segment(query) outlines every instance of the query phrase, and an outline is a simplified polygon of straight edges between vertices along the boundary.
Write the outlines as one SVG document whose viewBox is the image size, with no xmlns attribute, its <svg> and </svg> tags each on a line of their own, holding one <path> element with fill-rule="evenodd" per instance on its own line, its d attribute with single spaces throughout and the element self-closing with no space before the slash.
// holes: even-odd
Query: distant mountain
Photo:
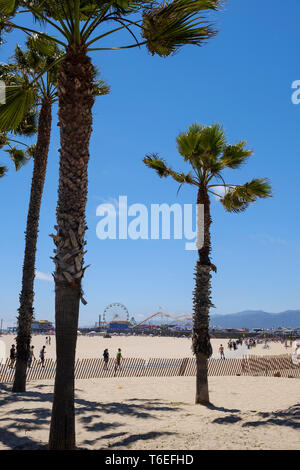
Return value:
<svg viewBox="0 0 300 470">
<path fill-rule="evenodd" d="M 246 328 L 250 329 L 257 328 L 266 328 L 266 329 L 282 327 L 291 328 L 300 328 L 300 310 L 290 310 L 283 312 L 274 314 L 258 310 L 259 311 L 245 311 L 233 314 L 219 315 L 211 315 L 210 322 L 210 326 L 219 326 L 225 328 Z"/>
</svg>

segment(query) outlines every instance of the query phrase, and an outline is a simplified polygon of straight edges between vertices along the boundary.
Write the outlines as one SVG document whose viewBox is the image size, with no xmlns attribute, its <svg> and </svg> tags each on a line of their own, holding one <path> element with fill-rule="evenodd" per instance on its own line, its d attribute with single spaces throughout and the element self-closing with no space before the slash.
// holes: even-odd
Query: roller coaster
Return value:
<svg viewBox="0 0 300 470">
<path fill-rule="evenodd" d="M 192 315 L 187 314 L 183 314 L 178 316 L 175 316 L 161 312 L 157 312 L 146 318 L 142 321 L 138 323 L 132 327 L 133 329 L 137 328 L 142 325 L 154 318 L 156 317 L 160 317 L 163 318 L 163 317 L 174 320 L 181 320 L 184 322 L 192 321 Z"/>
</svg>

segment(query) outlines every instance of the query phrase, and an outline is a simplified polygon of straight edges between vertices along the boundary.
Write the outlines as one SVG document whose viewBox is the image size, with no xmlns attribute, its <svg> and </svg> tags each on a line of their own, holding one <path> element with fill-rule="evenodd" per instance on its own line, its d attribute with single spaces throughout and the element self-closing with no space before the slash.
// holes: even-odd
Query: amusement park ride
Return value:
<svg viewBox="0 0 300 470">
<path fill-rule="evenodd" d="M 156 317 L 160 317 L 160 325 L 165 324 L 170 326 L 171 324 L 176 323 L 176 321 L 180 321 L 184 323 L 188 323 L 188 322 L 192 321 L 192 315 L 184 314 L 177 316 L 175 316 L 161 312 L 156 312 L 158 313 L 153 314 L 137 324 L 133 326 L 133 328 L 137 328 L 144 324 L 151 323 Z M 162 321 L 165 320 L 165 322 Z"/>
<path fill-rule="evenodd" d="M 113 326 L 127 326 L 127 328 L 134 329 L 149 327 L 160 326 L 169 326 L 176 325 L 179 321 L 183 327 L 192 321 L 192 315 L 184 314 L 176 316 L 164 313 L 161 311 L 155 313 L 147 317 L 143 320 L 137 323 L 133 319 L 129 320 L 129 314 L 128 310 L 125 305 L 117 302 L 109 305 L 105 308 L 102 317 L 102 322 L 99 316 L 99 326 L 105 328 Z"/>
</svg>

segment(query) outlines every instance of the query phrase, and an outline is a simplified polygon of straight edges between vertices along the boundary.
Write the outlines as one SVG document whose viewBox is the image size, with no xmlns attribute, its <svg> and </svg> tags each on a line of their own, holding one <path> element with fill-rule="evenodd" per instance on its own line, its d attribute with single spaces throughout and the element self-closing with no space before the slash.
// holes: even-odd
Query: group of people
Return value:
<svg viewBox="0 0 300 470">
<path fill-rule="evenodd" d="M 233 350 L 237 350 L 239 344 L 242 345 L 242 340 L 239 339 L 235 340 L 230 339 L 228 342 L 228 348 L 230 351 Z"/>
<path fill-rule="evenodd" d="M 243 340 L 241 338 L 236 340 L 230 339 L 227 344 L 229 350 L 232 351 L 232 350 L 234 351 L 238 349 L 238 346 L 243 344 Z M 219 351 L 220 357 L 221 359 L 225 359 L 224 345 L 223 347 L 222 343 L 219 347 Z"/>
<path fill-rule="evenodd" d="M 12 344 L 12 346 L 10 350 L 10 359 L 9 368 L 14 368 L 16 360 L 16 348 L 14 344 Z M 39 365 L 40 363 L 42 367 L 45 367 L 45 362 L 46 346 L 44 345 L 40 351 L 39 356 L 40 360 L 38 363 Z M 30 348 L 28 362 L 28 368 L 31 368 L 31 365 L 34 358 L 35 360 L 34 352 L 34 348 L 33 344 Z M 49 344 L 51 343 L 46 343 Z"/>
<path fill-rule="evenodd" d="M 120 348 L 118 348 L 118 349 L 115 360 L 115 366 L 114 364 L 115 371 L 121 368 L 121 365 L 122 353 Z M 105 349 L 103 353 L 104 365 L 104 370 L 108 370 L 109 354 L 109 353 L 108 349 Z"/>
<path fill-rule="evenodd" d="M 248 349 L 250 349 L 254 347 L 256 347 L 257 343 L 257 341 L 253 338 L 248 338 L 250 339 L 246 339 L 245 342 L 246 345 Z"/>
</svg>

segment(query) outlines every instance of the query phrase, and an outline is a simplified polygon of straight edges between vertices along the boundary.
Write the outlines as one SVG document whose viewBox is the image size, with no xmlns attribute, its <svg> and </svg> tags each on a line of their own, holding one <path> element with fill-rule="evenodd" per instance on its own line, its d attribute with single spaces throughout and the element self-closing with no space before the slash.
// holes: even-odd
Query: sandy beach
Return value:
<svg viewBox="0 0 300 470">
<path fill-rule="evenodd" d="M 109 349 L 111 357 L 115 357 L 118 348 L 121 348 L 123 357 L 138 357 L 147 359 L 152 357 L 173 358 L 192 357 L 191 343 L 191 339 L 187 338 L 165 337 L 135 336 L 114 336 L 110 338 L 105 338 L 98 336 L 91 337 L 85 336 L 79 336 L 77 342 L 76 354 L 77 358 L 92 358 L 101 357 L 105 348 Z M 291 354 L 292 347 L 285 348 L 284 344 L 277 342 L 271 342 L 269 348 L 265 349 L 263 344 L 259 344 L 254 348 L 248 350 L 246 346 L 240 347 L 235 351 L 230 351 L 227 347 L 228 339 L 216 339 L 212 338 L 211 342 L 213 349 L 213 357 L 219 357 L 219 346 L 223 344 L 226 358 L 238 358 L 248 354 L 259 355 L 276 355 Z M 32 342 L 35 348 L 35 354 L 38 359 L 39 352 L 43 345 L 46 345 L 46 354 L 46 358 L 55 358 L 56 354 L 55 349 L 55 336 L 51 336 L 51 345 L 47 345 L 45 341 L 46 335 L 33 335 Z M 6 348 L 6 354 L 9 358 L 9 350 L 12 344 L 15 343 L 15 335 L 3 335 L 0 339 L 5 342 Z"/>
<path fill-rule="evenodd" d="M 81 449 L 156 449 L 166 450 L 179 449 L 253 449 L 257 450 L 280 449 L 299 449 L 300 421 L 299 379 L 292 379 L 268 377 L 209 377 L 211 407 L 194 406 L 195 377 L 119 377 L 107 379 L 76 380 L 76 410 L 77 446 Z M 0 384 L 0 449 L 32 449 L 47 448 L 53 392 L 53 381 L 28 382 L 26 393 L 10 394 L 11 384 Z M 124 357 L 188 357 L 192 355 L 190 339 L 145 337 L 114 337 L 107 339 L 96 337 L 78 337 L 77 357 L 100 357 L 105 346 L 113 353 L 121 346 Z M 281 343 L 271 343 L 270 348 L 265 350 L 261 344 L 251 350 L 250 354 L 284 354 L 288 351 Z M 221 343 L 225 346 L 225 354 L 229 355 L 227 340 L 213 340 L 214 355 L 218 354 L 218 347 Z M 33 336 L 33 342 L 37 351 L 44 344 L 45 336 Z M 47 357 L 55 357 L 55 342 L 53 336 L 51 345 L 47 347 Z M 12 342 L 13 336 L 1 337 L 9 347 Z"/>
<path fill-rule="evenodd" d="M 212 406 L 208 408 L 194 404 L 195 377 L 166 378 L 127 378 L 82 380 L 76 382 L 76 411 L 77 445 L 79 449 L 157 449 L 164 450 L 181 449 L 247 449 L 258 450 L 281 449 L 299 449 L 300 431 L 300 415 L 299 380 L 262 377 L 211 377 L 209 383 Z M 0 385 L 0 449 L 33 449 L 46 448 L 49 431 L 53 383 L 48 382 L 42 383 L 29 383 L 27 393 L 14 395 L 10 394 L 10 386 Z"/>
</svg>

